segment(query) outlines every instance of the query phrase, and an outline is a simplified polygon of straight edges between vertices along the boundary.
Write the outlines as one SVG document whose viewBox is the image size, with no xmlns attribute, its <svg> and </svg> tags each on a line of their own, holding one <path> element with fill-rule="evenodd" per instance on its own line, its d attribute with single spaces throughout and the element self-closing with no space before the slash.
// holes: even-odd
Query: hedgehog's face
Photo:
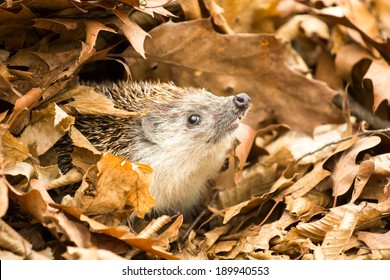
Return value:
<svg viewBox="0 0 390 280">
<path fill-rule="evenodd" d="M 195 149 L 199 146 L 204 147 L 203 143 L 211 146 L 220 142 L 229 137 L 231 138 L 233 133 L 238 126 L 241 118 L 245 113 L 249 107 L 250 99 L 246 94 L 239 94 L 235 96 L 227 97 L 218 97 L 206 91 L 194 89 L 184 95 L 176 102 L 172 102 L 168 104 L 160 104 L 156 103 L 147 115 L 143 118 L 142 125 L 147 139 L 165 150 L 176 149 Z"/>
</svg>

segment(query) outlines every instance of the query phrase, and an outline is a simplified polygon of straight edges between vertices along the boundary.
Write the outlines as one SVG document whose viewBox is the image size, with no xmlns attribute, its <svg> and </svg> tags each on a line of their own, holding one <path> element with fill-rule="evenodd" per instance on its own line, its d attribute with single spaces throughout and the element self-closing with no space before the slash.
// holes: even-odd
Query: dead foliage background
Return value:
<svg viewBox="0 0 390 280">
<path fill-rule="evenodd" d="M 0 214 L 0 259 L 116 259 L 147 258 L 184 259 L 390 259 L 389 196 L 390 156 L 389 119 L 390 3 L 385 0 L 254 0 L 231 1 L 209 0 L 86 1 L 82 0 L 22 1 L 6 0 L 0 4 Z M 92 88 L 77 85 L 77 78 L 91 80 L 120 79 L 173 81 L 178 85 L 204 87 L 219 95 L 247 92 L 252 98 L 253 104 L 245 126 L 238 136 L 242 142 L 235 153 L 243 169 L 234 170 L 236 188 L 228 188 L 233 180 L 220 180 L 218 187 L 225 190 L 207 206 L 206 214 L 198 224 L 183 223 L 182 215 L 174 217 L 163 216 L 153 221 L 146 221 L 143 229 L 135 234 L 127 225 L 126 219 L 132 210 L 141 218 L 155 202 L 148 192 L 152 170 L 149 166 L 127 162 L 111 154 L 101 155 L 73 126 L 73 112 L 125 114 L 94 93 Z M 65 133 L 74 141 L 73 163 L 79 168 L 61 175 L 53 146 Z M 68 190 L 65 186 L 83 180 L 80 189 L 57 201 Z M 71 98 L 73 102 L 63 106 L 60 101 Z M 105 186 L 112 186 L 109 194 Z M 88 191 L 94 195 L 83 196 Z"/>
</svg>

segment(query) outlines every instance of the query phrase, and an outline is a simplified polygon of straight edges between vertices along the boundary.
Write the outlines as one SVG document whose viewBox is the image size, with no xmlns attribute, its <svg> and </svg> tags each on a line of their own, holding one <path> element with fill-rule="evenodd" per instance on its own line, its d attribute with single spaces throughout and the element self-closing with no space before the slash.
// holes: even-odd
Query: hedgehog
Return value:
<svg viewBox="0 0 390 280">
<path fill-rule="evenodd" d="M 227 152 L 231 149 L 235 139 L 234 135 L 250 105 L 250 97 L 245 93 L 225 97 L 217 96 L 204 89 L 189 87 L 178 87 L 172 83 L 154 82 L 105 82 L 93 85 L 95 91 L 105 95 L 114 102 L 116 107 L 130 112 L 146 112 L 138 116 L 125 117 L 86 115 L 81 114 L 75 115 L 75 126 L 100 152 L 107 152 L 124 157 L 126 160 L 148 164 L 153 168 L 154 176 L 150 191 L 156 202 L 152 210 L 153 214 L 181 213 L 189 216 L 193 214 L 205 196 L 209 182 L 215 179 L 225 162 Z"/>
</svg>

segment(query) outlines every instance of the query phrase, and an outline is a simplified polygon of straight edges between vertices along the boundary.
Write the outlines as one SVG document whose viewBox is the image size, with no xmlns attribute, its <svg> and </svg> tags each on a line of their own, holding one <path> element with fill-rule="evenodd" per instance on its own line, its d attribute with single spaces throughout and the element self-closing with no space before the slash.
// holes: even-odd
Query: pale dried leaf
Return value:
<svg viewBox="0 0 390 280">
<path fill-rule="evenodd" d="M 80 113 L 80 114 L 103 115 L 115 116 L 122 117 L 127 117 L 136 116 L 140 115 L 136 112 L 130 112 L 123 110 L 115 108 L 114 103 L 103 94 L 96 92 L 92 87 L 84 86 L 79 85 L 73 89 L 68 91 L 63 95 L 61 95 L 60 99 L 56 99 L 57 102 L 71 98 L 75 100 L 62 106 L 62 107 L 67 113 L 72 114 Z M 91 102 L 93 102 L 94 106 L 91 106 Z"/>
<path fill-rule="evenodd" d="M 373 173 L 377 175 L 386 176 L 390 176 L 390 154 L 387 153 L 385 154 L 376 155 L 370 158 L 370 160 L 372 160 L 374 162 L 375 168 Z"/>
<path fill-rule="evenodd" d="M 280 253 L 295 256 L 301 255 L 310 250 L 310 249 L 314 250 L 316 246 L 315 246 L 309 238 L 305 239 L 301 239 L 287 240 L 280 243 L 272 247 L 272 250 Z"/>
<path fill-rule="evenodd" d="M 42 254 L 36 252 L 32 249 L 32 245 L 26 240 L 17 232 L 6 223 L 0 219 L 0 246 L 3 250 L 7 250 L 7 251 L 16 255 L 15 258 L 13 256 L 12 259 L 20 258 L 18 259 L 42 260 L 48 260 L 49 258 Z"/>
<path fill-rule="evenodd" d="M 77 183 L 81 181 L 83 177 L 83 175 L 78 168 L 72 168 L 72 169 L 68 171 L 65 175 L 61 175 L 57 178 L 53 179 L 49 181 L 44 185 L 47 190 L 53 189 L 65 186 L 69 186 L 69 185 Z M 37 167 L 36 169 L 39 179 L 39 172 Z M 51 167 L 57 170 L 58 166 Z"/>
<path fill-rule="evenodd" d="M 390 258 L 390 231 L 385 232 L 387 233 L 365 232 L 361 231 L 357 233 L 359 240 L 363 241 L 368 246 L 374 256 L 374 252 L 377 257 L 378 255 L 378 259 L 389 260 Z"/>
<path fill-rule="evenodd" d="M 136 51 L 145 59 L 144 42 L 146 37 L 150 35 L 142 29 L 139 25 L 132 21 L 132 19 L 125 12 L 120 9 L 114 9 L 114 13 L 120 20 L 114 20 L 112 23 L 116 25 L 124 34 Z"/>
<path fill-rule="evenodd" d="M 356 209 L 352 211 L 346 211 L 342 219 L 337 227 L 331 231 L 327 232 L 321 245 L 323 254 L 325 259 L 332 260 L 337 258 L 343 251 L 349 239 L 353 233 L 358 219 L 358 213 Z"/>
<path fill-rule="evenodd" d="M 104 154 L 96 166 L 92 166 L 88 171 L 81 186 L 76 192 L 74 199 L 72 203 L 76 208 L 81 209 L 87 214 L 101 214 L 109 212 L 124 210 L 125 205 L 130 205 L 135 208 L 137 215 L 142 217 L 149 212 L 154 203 L 154 199 L 150 195 L 149 190 L 152 178 L 152 171 L 150 167 L 141 164 L 137 165 L 130 163 L 121 157 L 110 154 Z M 94 185 L 94 189 L 91 189 L 91 183 Z"/>
<path fill-rule="evenodd" d="M 220 237 L 221 236 L 226 234 L 229 230 L 231 228 L 230 225 L 222 225 L 224 226 L 217 227 L 206 233 L 205 234 L 205 238 L 199 245 L 200 249 L 203 251 L 208 251 L 216 242 Z"/>
<path fill-rule="evenodd" d="M 214 255 L 214 257 L 220 253 L 230 252 L 237 244 L 238 242 L 234 240 L 229 240 L 231 241 L 221 241 L 217 243 L 210 248 L 207 253 L 209 255 Z"/>
<path fill-rule="evenodd" d="M 244 213 L 250 209 L 252 209 L 257 206 L 259 206 L 263 201 L 264 203 L 265 199 L 261 197 L 252 196 L 252 198 L 251 199 L 225 209 L 225 215 L 223 223 L 225 224 L 235 216 L 241 213 Z"/>
<path fill-rule="evenodd" d="M 346 150 L 342 153 L 341 157 L 332 173 L 331 178 L 334 184 L 333 191 L 333 196 L 337 197 L 347 192 L 351 186 L 356 176 L 360 166 L 356 163 L 356 159 L 359 153 L 363 151 L 371 148 L 377 146 L 381 142 L 381 138 L 378 136 L 371 136 L 369 137 L 361 138 L 350 148 Z"/>
<path fill-rule="evenodd" d="M 351 200 L 350 203 L 352 203 L 356 201 L 359 197 L 367 183 L 374 171 L 375 167 L 375 163 L 371 160 L 367 160 L 360 163 L 358 172 L 357 172 L 354 184 L 354 187 Z"/>
<path fill-rule="evenodd" d="M 66 251 L 63 255 L 64 258 L 68 260 L 125 260 L 116 254 L 115 254 L 110 251 L 93 247 L 91 248 L 80 248 L 69 246 L 68 246 Z"/>
<path fill-rule="evenodd" d="M 287 41 L 291 41 L 296 37 L 302 32 L 306 37 L 317 39 L 319 38 L 327 40 L 330 36 L 329 33 L 329 29 L 327 25 L 322 21 L 315 17 L 311 15 L 298 15 L 293 17 L 286 23 L 279 28 L 276 33 L 276 37 L 280 38 Z"/>
<path fill-rule="evenodd" d="M 295 216 L 299 216 L 303 215 L 307 213 L 316 206 L 327 207 L 331 206 L 332 202 L 331 197 L 327 193 L 321 192 L 314 190 L 310 190 L 309 192 L 300 197 L 295 198 L 291 195 L 285 197 L 286 208 L 291 214 Z"/>
<path fill-rule="evenodd" d="M 201 9 L 197 0 L 179 0 L 180 5 L 183 10 L 184 14 L 185 14 L 186 20 L 190 20 L 199 19 L 202 17 Z"/>
<path fill-rule="evenodd" d="M 44 226 L 48 228 L 53 235 L 57 237 L 64 236 L 70 241 L 75 243 L 78 247 L 87 247 L 91 245 L 91 237 L 88 229 L 84 226 L 68 218 L 62 213 L 50 206 L 49 204 L 56 204 L 52 200 L 47 192 L 41 184 L 37 181 L 31 180 L 31 190 L 24 194 L 11 187 L 9 188 L 10 192 L 10 198 L 17 202 L 18 204 L 35 218 Z"/>
<path fill-rule="evenodd" d="M 72 116 L 68 116 L 63 110 L 54 103 L 51 103 L 43 109 L 36 110 L 32 112 L 31 122 L 28 127 L 24 130 L 19 139 L 28 146 L 31 154 L 35 156 L 40 156 L 49 150 L 70 128 L 74 122 L 74 118 Z"/>
<path fill-rule="evenodd" d="M 14 165 L 9 167 L 4 170 L 4 174 L 11 176 L 15 179 L 16 183 L 13 184 L 14 187 L 20 190 L 26 190 L 30 180 L 33 176 L 35 171 L 34 172 L 34 168 L 31 164 L 24 162 L 18 162 Z"/>
<path fill-rule="evenodd" d="M 5 176 L 2 175 L 4 174 L 0 174 L 0 218 L 2 218 L 7 212 L 9 204 L 8 193 L 8 189 L 7 185 L 8 183 L 6 180 Z M 1 169 L 0 172 L 2 172 Z"/>
<path fill-rule="evenodd" d="M 260 226 L 258 232 L 256 228 L 249 229 L 250 232 L 255 233 L 251 235 L 247 236 L 247 243 L 249 243 L 248 247 L 253 249 L 248 252 L 260 249 L 267 250 L 269 249 L 271 240 L 277 237 L 282 241 L 286 233 L 285 229 L 293 224 L 297 222 L 297 218 L 292 216 L 285 210 L 282 215 L 279 219 L 274 222 Z"/>
<path fill-rule="evenodd" d="M 322 241 L 328 232 L 339 226 L 346 212 L 354 212 L 358 211 L 357 222 L 356 227 L 359 227 L 361 229 L 368 226 L 370 222 L 375 222 L 382 214 L 381 212 L 370 205 L 368 207 L 364 204 L 361 206 L 350 204 L 346 204 L 341 206 L 337 207 L 331 209 L 330 212 L 321 219 L 317 221 L 309 223 L 302 223 L 298 224 L 296 228 L 298 234 L 302 236 L 307 237 L 314 241 Z"/>
<path fill-rule="evenodd" d="M 68 212 L 69 211 L 81 221 L 87 222 L 92 229 L 97 232 L 105 234 L 119 239 L 132 246 L 134 246 L 143 250 L 151 253 L 166 259 L 170 259 L 177 260 L 178 258 L 167 252 L 158 249 L 153 246 L 155 241 L 151 239 L 141 238 L 136 237 L 128 228 L 114 227 L 108 227 L 75 211 L 74 209 L 66 207 Z"/>
<path fill-rule="evenodd" d="M 170 247 L 170 245 L 168 245 L 174 241 L 176 241 L 179 235 L 179 230 L 183 223 L 183 215 L 180 215 L 166 230 L 155 238 L 156 242 L 154 244 L 155 247 L 159 247 L 162 251 L 163 250 L 169 251 Z"/>
<path fill-rule="evenodd" d="M 134 6 L 134 8 L 138 10 L 148 14 L 152 16 L 154 16 L 154 13 L 159 14 L 163 16 L 172 17 L 177 17 L 163 7 L 168 2 L 165 0 L 147 0 L 145 6 L 137 7 L 139 6 Z"/>
</svg>

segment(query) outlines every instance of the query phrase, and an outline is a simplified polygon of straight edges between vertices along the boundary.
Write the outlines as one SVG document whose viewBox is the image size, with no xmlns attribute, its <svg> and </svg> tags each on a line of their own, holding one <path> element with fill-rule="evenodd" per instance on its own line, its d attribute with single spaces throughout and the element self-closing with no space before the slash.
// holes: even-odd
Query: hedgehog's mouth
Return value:
<svg viewBox="0 0 390 280">
<path fill-rule="evenodd" d="M 233 131 L 237 129 L 239 126 L 244 116 L 244 114 L 240 114 L 231 124 L 229 128 L 229 131 Z"/>
<path fill-rule="evenodd" d="M 239 127 L 242 117 L 239 117 L 235 119 L 232 123 L 229 128 L 229 131 L 233 131 L 235 130 Z"/>
</svg>

